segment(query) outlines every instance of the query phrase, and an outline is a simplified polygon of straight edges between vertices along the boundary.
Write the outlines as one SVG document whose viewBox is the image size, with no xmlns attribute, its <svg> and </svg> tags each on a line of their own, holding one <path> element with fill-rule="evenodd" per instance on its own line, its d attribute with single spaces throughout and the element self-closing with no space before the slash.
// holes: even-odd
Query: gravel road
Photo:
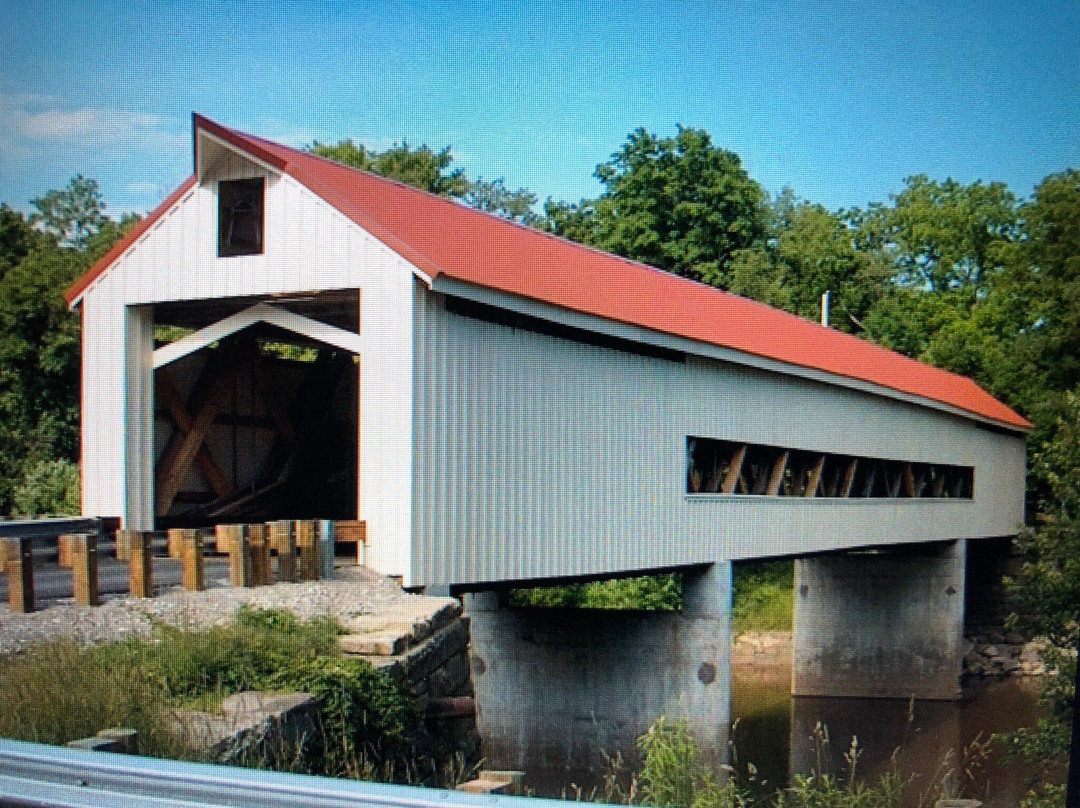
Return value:
<svg viewBox="0 0 1080 808">
<path fill-rule="evenodd" d="M 241 606 L 246 604 L 256 608 L 289 610 L 304 620 L 319 615 L 328 615 L 343 621 L 393 610 L 408 611 L 414 603 L 419 610 L 426 598 L 403 592 L 399 584 L 358 566 L 336 569 L 334 580 L 245 588 L 229 588 L 225 575 L 207 572 L 207 591 L 188 592 L 176 586 L 163 587 L 153 599 L 135 599 L 122 595 L 105 595 L 99 607 L 80 607 L 67 597 L 40 603 L 40 610 L 27 615 L 11 614 L 6 602 L 0 605 L 0 654 L 16 653 L 33 644 L 59 638 L 68 638 L 87 644 L 115 641 L 131 635 L 146 636 L 151 634 L 154 619 L 185 627 L 208 626 L 227 623 Z"/>
</svg>

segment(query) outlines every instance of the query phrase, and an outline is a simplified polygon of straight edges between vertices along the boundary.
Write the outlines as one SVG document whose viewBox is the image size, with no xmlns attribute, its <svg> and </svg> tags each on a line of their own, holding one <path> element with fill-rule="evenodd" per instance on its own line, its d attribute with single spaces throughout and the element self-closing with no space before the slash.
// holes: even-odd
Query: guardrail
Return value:
<svg viewBox="0 0 1080 808">
<path fill-rule="evenodd" d="M 50 517 L 46 518 L 23 520 L 0 520 L 0 538 L 56 539 L 59 535 L 84 533 L 99 536 L 110 528 L 115 529 L 119 520 L 96 517 Z"/>
<path fill-rule="evenodd" d="M 149 808 L 208 806 L 229 806 L 235 808 L 421 808 L 566 808 L 566 803 L 554 800 L 477 794 L 246 769 L 225 766 L 165 760 L 103 752 L 94 752 L 0 739 L 0 806 L 59 806 L 63 808 L 88 808 L 92 806 L 145 806 Z"/>
</svg>

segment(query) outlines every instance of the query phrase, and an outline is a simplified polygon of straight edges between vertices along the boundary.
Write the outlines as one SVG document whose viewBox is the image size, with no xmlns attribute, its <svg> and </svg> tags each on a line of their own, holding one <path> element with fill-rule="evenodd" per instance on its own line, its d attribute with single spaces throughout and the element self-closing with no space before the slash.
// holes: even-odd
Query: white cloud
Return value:
<svg viewBox="0 0 1080 808">
<path fill-rule="evenodd" d="M 187 142 L 188 134 L 178 134 L 174 121 L 163 116 L 110 107 L 71 107 L 50 96 L 28 93 L 18 94 L 0 94 L 0 161 L 28 162 L 69 152 L 94 152 L 110 155 L 153 152 L 182 148 Z"/>
</svg>

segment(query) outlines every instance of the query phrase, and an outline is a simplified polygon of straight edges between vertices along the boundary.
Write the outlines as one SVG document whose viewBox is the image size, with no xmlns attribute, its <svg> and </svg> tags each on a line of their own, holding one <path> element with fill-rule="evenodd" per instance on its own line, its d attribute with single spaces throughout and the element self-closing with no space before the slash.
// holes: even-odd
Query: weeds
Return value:
<svg viewBox="0 0 1080 808">
<path fill-rule="evenodd" d="M 704 762 L 700 750 L 685 724 L 661 718 L 637 742 L 645 761 L 633 778 L 630 793 L 607 791 L 608 801 L 651 806 L 678 806 L 682 808 L 896 808 L 917 803 L 919 808 L 926 808 L 941 798 L 956 796 L 986 757 L 988 744 L 978 739 L 965 751 L 958 765 L 950 755 L 943 761 L 929 788 L 921 796 L 910 793 L 914 778 L 905 778 L 898 771 L 895 752 L 891 769 L 869 781 L 860 777 L 859 766 L 862 750 L 857 737 L 853 737 L 843 755 L 844 769 L 842 777 L 827 772 L 828 748 L 830 744 L 828 729 L 824 724 L 817 724 L 813 733 L 817 764 L 809 775 L 796 775 L 787 788 L 764 793 L 750 789 L 756 772 L 752 765 L 746 764 L 746 777 L 729 766 L 718 772 Z"/>
<path fill-rule="evenodd" d="M 66 641 L 37 646 L 18 656 L 0 659 L 0 689 L 10 701 L 0 715 L 0 736 L 59 745 L 115 725 L 137 729 L 142 754 L 187 760 L 197 757 L 197 751 L 186 746 L 170 713 L 178 707 L 215 710 L 223 697 L 248 690 L 311 693 L 320 704 L 320 724 L 297 744 L 282 748 L 250 750 L 242 761 L 251 766 L 381 780 L 412 781 L 420 779 L 411 746 L 420 724 L 419 708 L 405 689 L 365 661 L 340 655 L 334 640 L 341 628 L 329 618 L 300 621 L 288 612 L 242 609 L 229 625 L 197 631 L 159 625 L 152 640 L 130 640 L 86 649 Z"/>
<path fill-rule="evenodd" d="M 775 561 L 761 563 L 736 565 L 734 571 L 733 626 L 736 635 L 752 631 L 791 631 L 793 623 L 793 583 L 794 567 L 792 561 Z"/>
</svg>

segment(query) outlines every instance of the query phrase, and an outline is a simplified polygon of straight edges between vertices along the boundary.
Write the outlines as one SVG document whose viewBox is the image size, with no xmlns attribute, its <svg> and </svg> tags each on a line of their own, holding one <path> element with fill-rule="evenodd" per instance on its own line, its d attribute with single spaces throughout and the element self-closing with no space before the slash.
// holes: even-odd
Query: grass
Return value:
<svg viewBox="0 0 1080 808">
<path fill-rule="evenodd" d="M 733 631 L 737 635 L 749 632 L 780 631 L 791 631 L 793 623 L 793 587 L 794 565 L 792 561 L 773 561 L 756 563 L 736 564 L 734 568 Z"/>
<path fill-rule="evenodd" d="M 160 688 L 141 670 L 124 659 L 115 658 L 110 647 L 83 649 L 68 640 L 34 647 L 23 654 L 0 661 L 0 690 L 5 696 L 5 707 L 0 713 L 0 737 L 50 744 L 62 744 L 79 738 L 93 736 L 100 730 L 111 727 L 128 727 L 138 730 L 141 751 L 154 756 L 184 759 L 196 758 L 195 751 L 184 746 L 181 740 L 167 729 L 167 705 Z"/>
<path fill-rule="evenodd" d="M 366 662 L 339 654 L 335 639 L 341 628 L 332 620 L 319 618 L 303 623 L 288 612 L 241 610 L 230 625 L 195 632 L 159 625 L 153 640 L 131 640 L 83 649 L 70 641 L 39 645 L 18 656 L 0 658 L 0 692 L 5 693 L 5 709 L 0 712 L 0 736 L 55 745 L 93 735 L 107 727 L 136 728 L 142 754 L 177 759 L 197 759 L 200 753 L 183 745 L 168 712 L 177 708 L 213 710 L 225 696 L 248 690 L 310 693 L 319 701 L 322 718 L 320 729 L 297 750 L 272 750 L 272 757 L 252 757 L 247 764 L 332 775 L 395 780 L 416 779 L 413 740 L 420 721 L 419 707 L 405 689 Z"/>
<path fill-rule="evenodd" d="M 905 804 L 925 808 L 944 798 L 958 796 L 961 783 L 950 755 L 942 760 L 932 782 L 922 792 L 914 791 L 915 778 L 901 776 L 895 768 L 869 780 L 861 777 L 857 767 L 862 751 L 854 737 L 844 755 L 845 771 L 840 775 L 822 772 L 822 761 L 827 758 L 828 730 L 820 724 L 813 735 L 818 746 L 818 766 L 810 775 L 796 775 L 787 788 L 770 790 L 757 787 L 753 765 L 744 765 L 745 773 L 738 773 L 729 767 L 720 774 L 707 764 L 686 725 L 661 718 L 637 741 L 643 762 L 632 776 L 628 787 L 611 786 L 598 795 L 601 800 L 631 805 L 668 806 L 675 808 L 899 808 Z M 619 779 L 612 774 L 607 781 L 615 784 Z"/>
</svg>

